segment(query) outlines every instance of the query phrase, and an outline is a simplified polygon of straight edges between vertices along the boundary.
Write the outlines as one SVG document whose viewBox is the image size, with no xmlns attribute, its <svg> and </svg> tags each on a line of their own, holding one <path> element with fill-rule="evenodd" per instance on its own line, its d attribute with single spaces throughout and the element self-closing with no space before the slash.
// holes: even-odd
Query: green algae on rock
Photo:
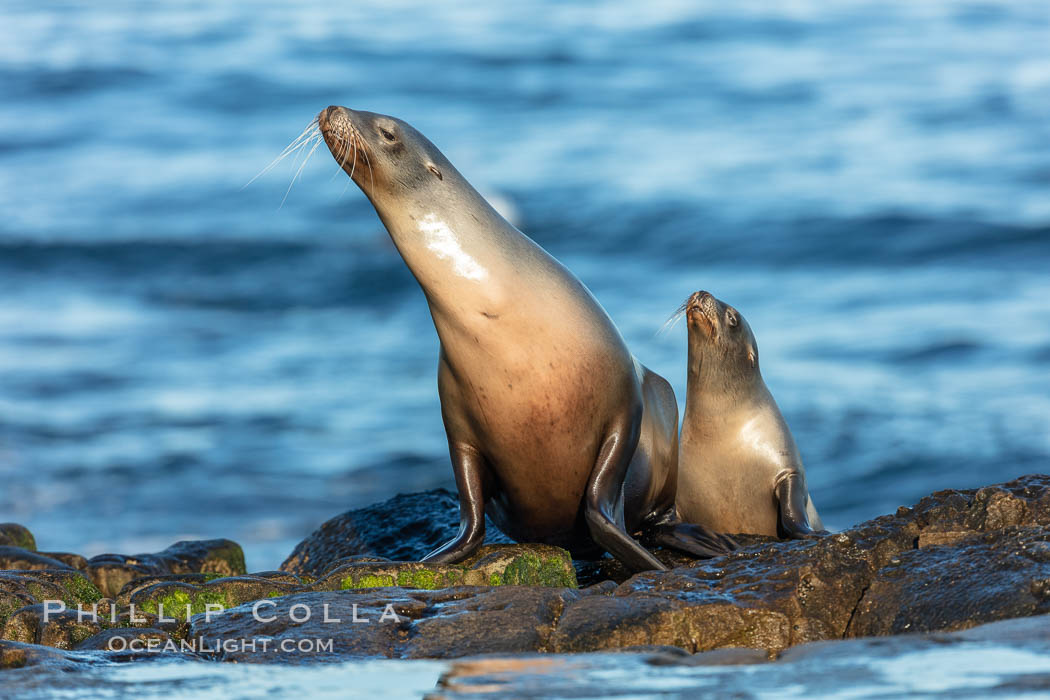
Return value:
<svg viewBox="0 0 1050 700">
<path fill-rule="evenodd" d="M 451 565 L 408 562 L 358 561 L 343 564 L 331 570 L 313 586 L 313 590 L 347 590 L 396 586 L 424 590 L 433 590 L 458 586 L 507 586 L 516 585 L 577 588 L 575 570 L 569 553 L 561 548 L 537 544 L 519 544 L 515 545 L 487 545 L 463 562 Z"/>
<path fill-rule="evenodd" d="M 101 592 L 83 573 L 72 569 L 55 569 L 48 570 L 0 571 L 0 591 L 15 592 L 26 594 L 34 598 L 34 602 L 42 602 L 46 600 L 59 600 L 69 607 L 75 607 L 79 604 L 91 606 L 102 598 Z"/>
<path fill-rule="evenodd" d="M 197 584 L 174 580 L 157 582 L 143 587 L 133 588 L 132 592 L 121 595 L 119 599 L 150 615 L 184 621 L 197 614 L 230 608 L 253 601 L 287 595 L 302 589 L 301 584 L 262 576 L 246 575 L 244 576 L 219 578 Z"/>
<path fill-rule="evenodd" d="M 527 545 L 491 545 L 480 548 L 478 552 L 465 562 L 471 570 L 479 573 L 483 576 L 477 585 L 518 585 L 577 588 L 576 572 L 570 555 L 566 550 L 546 545 L 531 544 Z"/>
<path fill-rule="evenodd" d="M 141 591 L 137 605 L 142 611 L 161 618 L 188 619 L 193 615 L 212 610 L 224 609 L 227 604 L 227 595 L 221 590 L 174 582 L 153 585 Z"/>
<path fill-rule="evenodd" d="M 32 551 L 36 551 L 36 546 L 35 539 L 31 532 L 23 526 L 15 523 L 0 523 L 0 546 L 7 546 L 16 547 Z"/>
</svg>

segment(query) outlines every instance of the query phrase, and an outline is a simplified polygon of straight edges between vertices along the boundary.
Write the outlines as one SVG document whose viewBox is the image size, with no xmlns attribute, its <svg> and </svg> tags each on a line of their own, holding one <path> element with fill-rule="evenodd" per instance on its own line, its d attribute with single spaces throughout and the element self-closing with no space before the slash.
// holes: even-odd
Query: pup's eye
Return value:
<svg viewBox="0 0 1050 700">
<path fill-rule="evenodd" d="M 385 129 L 381 128 L 380 127 L 380 131 L 383 137 L 388 141 L 394 141 L 395 137 L 393 133 Z"/>
<path fill-rule="evenodd" d="M 727 322 L 730 327 L 736 327 L 738 324 L 738 320 L 736 315 L 730 312 L 727 315 Z"/>
</svg>

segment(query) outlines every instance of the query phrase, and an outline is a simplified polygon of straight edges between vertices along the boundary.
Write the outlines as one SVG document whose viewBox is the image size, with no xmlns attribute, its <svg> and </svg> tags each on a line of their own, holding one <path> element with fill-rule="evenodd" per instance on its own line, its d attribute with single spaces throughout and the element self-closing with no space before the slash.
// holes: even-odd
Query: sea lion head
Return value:
<svg viewBox="0 0 1050 700">
<path fill-rule="evenodd" d="M 704 373 L 717 372 L 727 379 L 759 377 L 757 341 L 746 319 L 733 307 L 716 298 L 707 291 L 697 291 L 683 304 L 688 326 L 690 357 L 697 360 Z"/>
<path fill-rule="evenodd" d="M 409 124 L 397 118 L 376 113 L 351 110 L 341 106 L 330 106 L 318 114 L 318 124 L 321 133 L 334 158 L 351 178 L 374 203 L 389 197 L 395 197 L 402 201 L 421 191 L 425 191 L 450 178 L 459 178 L 458 174 L 436 146 Z"/>
</svg>

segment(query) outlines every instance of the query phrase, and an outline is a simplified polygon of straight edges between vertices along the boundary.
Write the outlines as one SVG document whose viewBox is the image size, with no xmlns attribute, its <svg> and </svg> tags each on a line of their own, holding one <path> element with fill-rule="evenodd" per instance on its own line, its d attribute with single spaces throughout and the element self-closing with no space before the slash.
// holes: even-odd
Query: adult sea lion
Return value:
<svg viewBox="0 0 1050 700">
<path fill-rule="evenodd" d="M 560 545 L 580 555 L 604 549 L 633 570 L 665 569 L 631 534 L 699 556 L 712 556 L 731 549 L 733 542 L 702 527 L 681 523 L 674 502 L 677 479 L 677 405 L 669 383 L 634 360 L 610 318 L 581 282 L 554 258 L 500 216 L 431 142 L 407 123 L 392 117 L 331 105 L 317 117 L 322 136 L 336 160 L 370 200 L 404 260 L 423 289 L 441 345 L 438 369 L 438 389 L 460 503 L 461 525 L 457 536 L 425 557 L 424 561 L 454 563 L 467 557 L 483 542 L 486 510 L 500 529 L 516 540 Z"/>
<path fill-rule="evenodd" d="M 688 320 L 688 365 L 686 405 L 681 434 L 677 507 L 684 521 L 701 524 L 721 532 L 760 534 L 801 538 L 825 528 L 807 491 L 802 460 L 788 427 L 760 374 L 757 343 L 749 324 L 738 311 L 704 291 L 695 292 L 681 308 Z"/>
</svg>

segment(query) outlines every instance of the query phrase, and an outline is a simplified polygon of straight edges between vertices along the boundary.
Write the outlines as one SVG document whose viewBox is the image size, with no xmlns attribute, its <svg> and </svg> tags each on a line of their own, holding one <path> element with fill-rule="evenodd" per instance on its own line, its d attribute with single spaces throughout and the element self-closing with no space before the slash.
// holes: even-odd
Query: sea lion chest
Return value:
<svg viewBox="0 0 1050 700">
<path fill-rule="evenodd" d="M 438 327 L 442 347 L 438 378 L 443 417 L 450 440 L 483 446 L 483 456 L 492 475 L 491 504 L 497 521 L 512 522 L 515 528 L 537 538 L 574 526 L 586 484 L 597 460 L 604 427 L 623 401 L 621 395 L 638 390 L 630 354 L 602 310 L 588 308 L 587 300 L 553 297 L 540 304 L 522 303 L 507 305 L 499 313 L 475 314 L 455 329 Z"/>
</svg>

